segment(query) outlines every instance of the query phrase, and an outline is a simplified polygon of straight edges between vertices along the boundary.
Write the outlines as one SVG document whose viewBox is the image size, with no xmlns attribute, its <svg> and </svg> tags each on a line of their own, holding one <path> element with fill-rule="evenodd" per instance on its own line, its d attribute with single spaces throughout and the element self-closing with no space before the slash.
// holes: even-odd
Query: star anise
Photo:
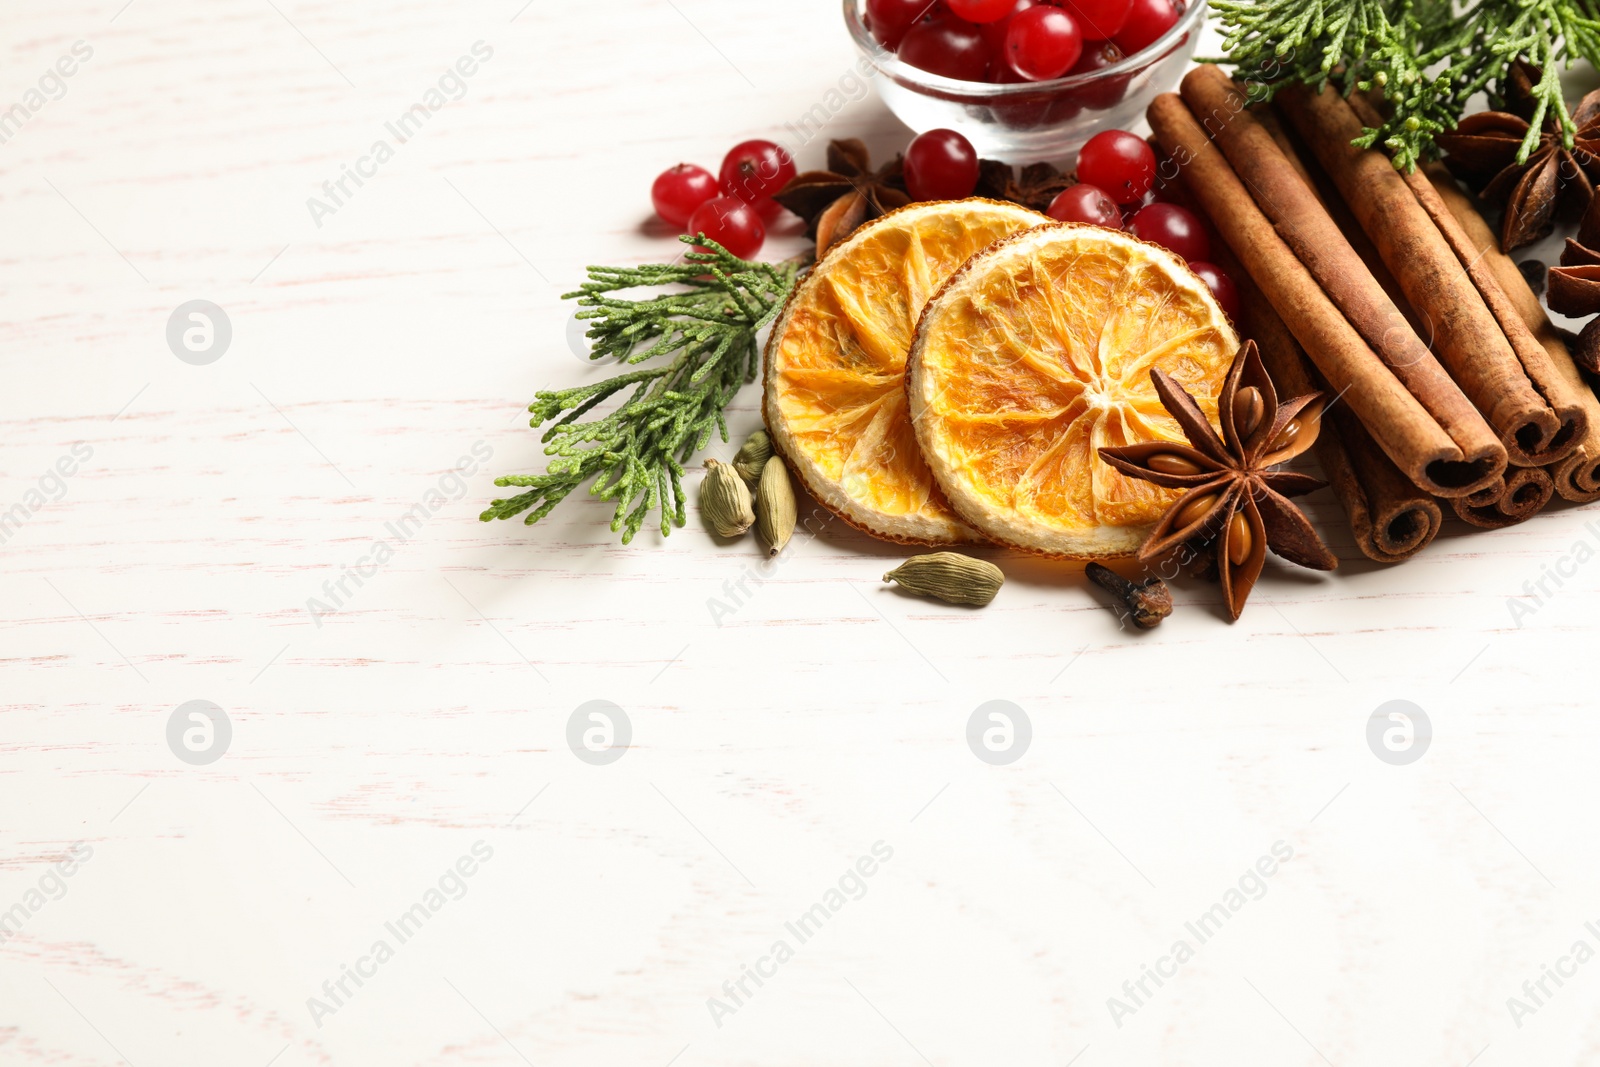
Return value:
<svg viewBox="0 0 1600 1067">
<path fill-rule="evenodd" d="M 1137 554 L 1142 562 L 1160 557 L 1188 541 L 1215 539 L 1219 575 L 1230 616 L 1237 620 L 1262 570 L 1267 549 L 1296 564 L 1317 570 L 1333 570 L 1338 562 L 1321 541 L 1311 524 L 1288 498 L 1311 492 L 1327 484 L 1302 473 L 1270 469 L 1305 452 L 1317 437 L 1324 400 L 1319 392 L 1281 403 L 1252 340 L 1241 348 L 1226 378 L 1218 409 L 1223 432 L 1220 439 L 1191 395 L 1158 368 L 1150 373 L 1161 403 L 1182 428 L 1190 446 L 1161 441 L 1098 450 L 1102 459 L 1126 475 L 1185 493 L 1161 517 Z"/>
<path fill-rule="evenodd" d="M 1019 175 L 1009 164 L 984 158 L 980 163 L 980 176 L 974 195 L 993 199 L 1010 201 L 1043 213 L 1059 193 L 1074 184 L 1073 179 L 1049 163 L 1034 163 L 1023 167 Z"/>
<path fill-rule="evenodd" d="M 1567 239 L 1559 265 L 1550 269 L 1547 278 L 1547 304 L 1552 311 L 1574 318 L 1586 318 L 1600 313 L 1600 197 L 1597 197 L 1586 211 L 1575 236 Z M 1572 354 L 1579 364 L 1593 374 L 1600 374 L 1600 317 L 1587 324 L 1572 345 Z"/>
<path fill-rule="evenodd" d="M 1505 252 L 1532 243 L 1551 232 L 1558 213 L 1569 218 L 1585 210 L 1593 198 L 1600 175 L 1600 89 L 1585 96 L 1572 116 L 1576 129 L 1572 148 L 1565 147 L 1561 127 L 1553 117 L 1544 119 L 1537 144 L 1525 162 L 1518 163 L 1517 156 L 1530 128 L 1534 97 L 1530 87 L 1541 78 L 1539 69 L 1519 61 L 1509 74 L 1505 110 L 1480 112 L 1462 119 L 1454 131 L 1437 134 L 1436 141 L 1448 154 L 1447 161 L 1457 174 L 1479 189 L 1487 202 L 1505 206 L 1500 241 Z"/>
<path fill-rule="evenodd" d="M 847 236 L 861 225 L 911 202 L 905 187 L 902 156 L 877 170 L 872 168 L 868 149 L 860 139 L 832 140 L 827 149 L 827 170 L 805 172 L 798 175 L 773 197 L 777 202 L 806 221 L 808 234 L 816 239 L 819 259 L 831 245 Z"/>
</svg>

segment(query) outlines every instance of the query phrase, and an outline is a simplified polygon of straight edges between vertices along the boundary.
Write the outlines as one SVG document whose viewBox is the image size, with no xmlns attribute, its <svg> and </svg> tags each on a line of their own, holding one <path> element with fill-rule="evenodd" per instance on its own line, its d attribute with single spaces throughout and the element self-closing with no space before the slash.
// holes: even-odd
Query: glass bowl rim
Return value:
<svg viewBox="0 0 1600 1067">
<path fill-rule="evenodd" d="M 1172 50 L 1160 51 L 1162 47 L 1177 42 L 1182 35 L 1204 19 L 1208 6 L 1207 0 L 1190 0 L 1178 21 L 1161 37 L 1141 51 L 1099 70 L 1046 81 L 1013 83 L 974 82 L 951 78 L 923 70 L 898 59 L 896 54 L 885 49 L 869 32 L 863 16 L 864 0 L 843 0 L 844 17 L 856 45 L 881 72 L 914 89 L 932 89 L 947 93 L 959 93 L 969 98 L 1001 98 L 1020 93 L 1028 94 L 1083 87 L 1116 75 L 1137 73 L 1167 57 Z"/>
</svg>

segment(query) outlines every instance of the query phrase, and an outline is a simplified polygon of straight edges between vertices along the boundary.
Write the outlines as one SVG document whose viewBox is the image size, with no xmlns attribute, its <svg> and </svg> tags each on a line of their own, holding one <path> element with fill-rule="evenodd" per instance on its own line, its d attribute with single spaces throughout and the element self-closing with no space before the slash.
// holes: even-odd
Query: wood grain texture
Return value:
<svg viewBox="0 0 1600 1067">
<path fill-rule="evenodd" d="M 737 138 L 781 135 L 855 61 L 832 2 L 753 6 L 714 0 L 609 4 L 138 0 L 14 2 L 0 12 L 0 110 L 19 100 L 80 39 L 94 54 L 0 149 L 0 513 L 42 494 L 0 549 L 0 914 L 26 913 L 0 946 L 0 1064 L 492 1065 L 1137 1064 L 1579 1064 L 1597 1055 L 1597 985 L 1583 971 L 1515 1027 L 1504 1002 L 1589 932 L 1600 872 L 1581 820 L 1600 801 L 1588 661 L 1600 542 L 1587 510 L 1559 507 L 1518 528 L 1481 534 L 1453 524 L 1419 559 L 1392 570 L 1361 561 L 1325 492 L 1308 506 L 1345 564 L 1331 577 L 1270 567 L 1241 623 L 1225 624 L 1216 588 L 1184 583 L 1173 618 L 1151 635 L 1123 633 L 1078 570 L 989 550 L 1010 581 L 981 613 L 910 599 L 877 581 L 904 553 L 831 522 L 765 569 L 753 540 L 720 547 L 700 525 L 619 547 L 599 501 L 573 499 L 537 528 L 475 521 L 496 476 L 543 462 L 519 410 L 537 389 L 598 376 L 567 350 L 565 292 L 586 264 L 670 256 L 671 240 L 646 221 L 648 179 L 679 159 L 713 165 Z M 319 228 L 305 206 L 480 39 L 495 51 L 452 101 Z M 1119 1028 L 1106 1007 L 1281 839 L 1295 856 Z M 306 1006 L 480 843 L 492 856 L 321 1025 Z M 1389 767 L 1366 747 L 1367 717 L 1393 698 L 1424 706 L 1436 736 L 1422 761 Z M 444 500 L 320 627 L 305 606 L 434 489 Z M 167 318 L 193 298 L 226 308 L 235 337 L 219 362 L 195 368 L 167 350 Z M 964 739 L 974 708 L 1002 698 L 1031 717 L 1032 747 L 1007 768 L 980 763 Z M 568 716 L 596 698 L 627 710 L 633 747 L 612 766 L 587 766 L 566 745 Z M 189 767 L 167 748 L 168 717 L 196 698 L 224 708 L 234 737 L 218 763 Z M 804 945 L 786 930 L 882 840 L 894 853 Z M 706 1004 L 783 937 L 795 954 L 717 1026 Z M 890 152 L 904 132 L 873 97 L 845 107 L 833 128 Z M 92 452 L 59 491 L 47 473 L 80 442 Z M 740 433 L 760 421 L 753 386 L 732 411 Z M 76 841 L 93 852 L 58 884 L 51 872 Z M 458 484 L 450 473 L 475 447 L 493 453 Z"/>
</svg>

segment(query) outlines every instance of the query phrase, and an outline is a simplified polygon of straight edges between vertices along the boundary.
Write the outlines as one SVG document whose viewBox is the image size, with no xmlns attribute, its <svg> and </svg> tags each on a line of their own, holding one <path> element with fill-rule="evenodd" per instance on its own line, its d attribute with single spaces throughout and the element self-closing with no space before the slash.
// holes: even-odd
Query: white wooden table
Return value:
<svg viewBox="0 0 1600 1067">
<path fill-rule="evenodd" d="M 565 292 L 587 264 L 670 258 L 676 247 L 648 218 L 648 181 L 680 158 L 713 167 L 735 140 L 783 134 L 855 60 L 834 4 L 643 0 L 620 4 L 135 0 L 13 0 L 1 15 L 0 110 L 22 103 L 0 148 L 0 531 L 0 1065 L 518 1064 L 637 1067 L 876 1065 L 1566 1065 L 1600 1057 L 1600 964 L 1561 963 L 1578 940 L 1600 949 L 1600 875 L 1590 827 L 1599 796 L 1592 674 L 1600 513 L 1560 508 L 1504 533 L 1450 528 L 1420 559 L 1390 570 L 1360 560 L 1326 492 L 1309 505 L 1345 565 L 1332 577 L 1272 568 L 1239 624 L 1224 622 L 1215 586 L 1179 585 L 1176 615 L 1147 637 L 1123 632 L 1078 570 L 989 551 L 1010 579 L 995 605 L 978 613 L 902 597 L 877 581 L 902 553 L 833 523 L 768 570 L 751 542 L 719 548 L 700 525 L 619 546 L 602 503 L 574 498 L 538 527 L 476 522 L 497 474 L 542 468 L 522 407 L 536 390 L 599 376 L 567 349 Z M 1393 699 L 1425 709 L 1434 737 L 1420 760 L 1393 766 L 1368 748 L 1368 718 Z M 195 299 L 224 309 L 232 339 L 214 363 L 183 363 L 167 344 L 168 318 Z M 988 701 L 1011 701 L 1032 725 L 1022 758 L 992 766 L 968 748 L 968 719 Z M 622 759 L 591 766 L 567 744 L 569 718 L 588 701 L 612 701 L 632 728 Z M 904 130 L 871 98 L 847 105 L 827 131 L 893 152 Z M 401 144 L 388 128 L 444 80 L 443 105 Z M 1518 625 L 1510 607 L 1558 564 L 1573 574 Z M 232 737 L 201 730 L 190 701 L 219 707 Z M 740 433 L 759 424 L 754 386 L 732 411 Z"/>
</svg>

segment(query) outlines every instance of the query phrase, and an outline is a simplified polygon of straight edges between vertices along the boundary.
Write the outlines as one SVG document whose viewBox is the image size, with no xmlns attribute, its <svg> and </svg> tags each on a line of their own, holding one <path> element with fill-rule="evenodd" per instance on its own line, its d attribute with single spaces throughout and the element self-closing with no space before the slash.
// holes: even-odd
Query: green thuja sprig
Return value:
<svg viewBox="0 0 1600 1067">
<path fill-rule="evenodd" d="M 798 265 L 745 262 L 704 237 L 683 237 L 682 241 L 711 250 L 687 252 L 682 263 L 587 268 L 589 281 L 563 299 L 576 299 L 582 309 L 576 317 L 590 321 L 591 359 L 611 359 L 625 366 L 665 360 L 649 368 L 624 372 L 590 385 L 539 392 L 529 408 L 534 429 L 556 420 L 541 438 L 551 459 L 544 474 L 500 477 L 495 485 L 527 489 L 517 496 L 492 501 L 480 520 L 506 519 L 527 512 L 525 524 L 536 524 L 579 486 L 593 478 L 590 494 L 617 503 L 610 528 L 629 543 L 654 509 L 660 511 L 662 535 L 685 523 L 684 463 L 707 444 L 714 429 L 728 441 L 724 410 L 741 386 L 755 377 L 760 357 L 757 334 L 773 321 L 794 286 Z M 675 287 L 675 291 L 626 300 L 610 294 L 643 287 Z M 600 404 L 631 389 L 619 407 L 595 419 L 580 421 Z"/>
<path fill-rule="evenodd" d="M 1356 143 L 1364 147 L 1382 145 L 1403 170 L 1438 155 L 1434 135 L 1456 126 L 1473 94 L 1486 90 L 1495 100 L 1503 99 L 1512 62 L 1520 58 L 1542 69 L 1544 75 L 1534 87 L 1535 116 L 1518 155 L 1523 162 L 1537 146 L 1544 118 L 1551 115 L 1569 148 L 1576 129 L 1560 89 L 1559 68 L 1579 57 L 1600 63 L 1600 0 L 1470 0 L 1465 5 L 1446 0 L 1211 0 L 1222 21 L 1229 64 L 1237 65 L 1242 76 L 1261 80 L 1263 97 L 1285 84 L 1307 84 L 1319 90 L 1331 80 L 1346 92 L 1378 90 L 1389 103 L 1390 113 L 1379 127 L 1366 129 Z"/>
</svg>

